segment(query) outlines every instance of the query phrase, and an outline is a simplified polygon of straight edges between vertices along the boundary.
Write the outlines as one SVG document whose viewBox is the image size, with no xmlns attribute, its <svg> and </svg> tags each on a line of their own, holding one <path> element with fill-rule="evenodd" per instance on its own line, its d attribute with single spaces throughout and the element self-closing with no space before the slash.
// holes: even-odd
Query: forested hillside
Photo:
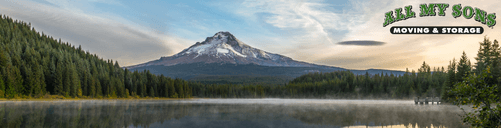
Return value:
<svg viewBox="0 0 501 128">
<path fill-rule="evenodd" d="M 67 97 L 126 97 L 130 96 L 147 97 L 163 97 L 186 98 L 191 96 L 191 89 L 186 81 L 179 79 L 173 79 L 162 76 L 157 76 L 147 71 L 138 72 L 138 71 L 131 72 L 126 69 L 122 69 L 118 64 L 112 60 L 104 60 L 96 55 L 84 51 L 80 46 L 76 47 L 66 42 L 62 42 L 42 33 L 37 32 L 30 24 L 20 21 L 13 21 L 13 19 L 4 15 L 0 19 L 0 98 L 4 97 L 8 98 L 21 97 L 41 97 L 49 95 L 59 95 Z"/>
<path fill-rule="evenodd" d="M 295 78 L 294 77 L 286 76 L 261 76 L 241 75 L 200 75 L 193 78 L 189 79 L 191 81 L 203 84 L 234 84 L 251 85 L 255 85 L 257 84 L 265 86 L 269 86 L 282 85 L 287 83 L 291 80 Z"/>
</svg>

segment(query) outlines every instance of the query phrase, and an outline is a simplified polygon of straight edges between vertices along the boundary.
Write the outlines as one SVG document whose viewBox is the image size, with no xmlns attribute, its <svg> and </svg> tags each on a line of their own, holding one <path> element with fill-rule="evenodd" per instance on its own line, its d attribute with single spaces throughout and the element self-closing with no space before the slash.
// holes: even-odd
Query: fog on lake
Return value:
<svg viewBox="0 0 501 128">
<path fill-rule="evenodd" d="M 450 127 L 454 128 L 467 127 L 463 125 L 459 115 L 464 113 L 457 106 L 449 105 L 415 105 L 413 101 L 391 100 L 337 100 L 315 99 L 194 99 L 192 100 L 90 100 L 68 101 L 0 101 L 0 127 L 219 127 L 282 127 L 286 128 L 295 127 L 400 127 Z"/>
</svg>

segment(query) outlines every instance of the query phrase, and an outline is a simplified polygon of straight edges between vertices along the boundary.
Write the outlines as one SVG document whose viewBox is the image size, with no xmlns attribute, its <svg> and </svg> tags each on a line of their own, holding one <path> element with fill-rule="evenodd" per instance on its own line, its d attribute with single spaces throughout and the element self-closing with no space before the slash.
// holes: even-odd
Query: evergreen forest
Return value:
<svg viewBox="0 0 501 128">
<path fill-rule="evenodd" d="M 137 97 L 158 97 L 181 98 L 189 98 L 191 95 L 191 90 L 186 81 L 179 79 L 173 79 L 159 75 L 154 75 L 148 71 L 129 71 L 120 67 L 116 61 L 99 58 L 96 54 L 92 54 L 83 50 L 80 46 L 76 47 L 67 42 L 63 42 L 43 33 L 38 32 L 28 23 L 18 21 L 4 15 L 0 19 L 0 98 L 27 98 L 32 97 L 36 98 L 54 95 L 58 95 L 66 97 L 84 97 L 97 98 L 108 97 L 112 98 L 121 97 L 125 98 L 130 96 Z"/>
</svg>

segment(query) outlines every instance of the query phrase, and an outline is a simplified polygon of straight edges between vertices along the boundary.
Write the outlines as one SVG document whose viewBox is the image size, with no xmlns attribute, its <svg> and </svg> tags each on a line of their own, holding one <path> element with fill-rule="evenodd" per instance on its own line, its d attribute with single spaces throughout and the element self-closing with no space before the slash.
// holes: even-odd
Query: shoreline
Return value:
<svg viewBox="0 0 501 128">
<path fill-rule="evenodd" d="M 103 100 L 101 101 L 110 100 L 186 100 L 203 99 L 207 99 L 205 98 L 67 98 L 61 99 L 43 98 L 24 99 L 18 98 L 20 99 L 14 99 L 0 98 L 0 104 L 1 102 L 18 101 L 68 101 L 93 100 Z"/>
<path fill-rule="evenodd" d="M 379 101 L 389 100 L 400 101 L 411 101 L 411 99 L 348 99 L 350 98 L 345 99 L 341 99 L 335 98 L 331 99 L 327 98 L 200 98 L 194 97 L 196 98 L 28 98 L 30 99 L 24 98 L 17 98 L 10 99 L 4 98 L 0 98 L 0 102 L 15 101 L 69 101 L 90 100 L 103 100 L 101 101 L 110 100 L 187 100 L 208 99 L 243 99 L 241 100 L 250 99 L 279 99 L 288 100 L 292 99 L 301 100 L 354 100 Z"/>
</svg>

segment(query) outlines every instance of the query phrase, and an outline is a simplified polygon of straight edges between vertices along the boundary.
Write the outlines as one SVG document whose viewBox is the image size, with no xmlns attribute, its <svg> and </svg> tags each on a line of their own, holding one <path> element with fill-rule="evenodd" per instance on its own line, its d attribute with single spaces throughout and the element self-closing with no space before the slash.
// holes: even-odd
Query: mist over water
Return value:
<svg viewBox="0 0 501 128">
<path fill-rule="evenodd" d="M 388 104 L 386 105 L 395 104 L 407 105 L 412 104 L 413 106 L 414 101 L 408 100 L 350 100 L 328 99 L 290 99 L 270 98 L 266 98 L 262 99 L 205 99 L 189 100 L 185 100 L 177 101 L 175 102 L 184 103 L 206 103 L 227 104 L 290 104 L 288 105 L 295 104 L 348 104 L 368 104 L 372 105 L 381 104 Z"/>
<path fill-rule="evenodd" d="M 413 101 L 405 100 L 338 100 L 316 99 L 196 99 L 192 100 L 93 100 L 71 101 L 44 101 L 40 102 L 30 101 L 16 101 L 0 102 L 0 127 L 288 127 L 382 127 L 450 127 L 455 128 L 468 127 L 463 125 L 459 116 L 462 112 L 457 106 L 449 105 L 415 105 Z"/>
</svg>

